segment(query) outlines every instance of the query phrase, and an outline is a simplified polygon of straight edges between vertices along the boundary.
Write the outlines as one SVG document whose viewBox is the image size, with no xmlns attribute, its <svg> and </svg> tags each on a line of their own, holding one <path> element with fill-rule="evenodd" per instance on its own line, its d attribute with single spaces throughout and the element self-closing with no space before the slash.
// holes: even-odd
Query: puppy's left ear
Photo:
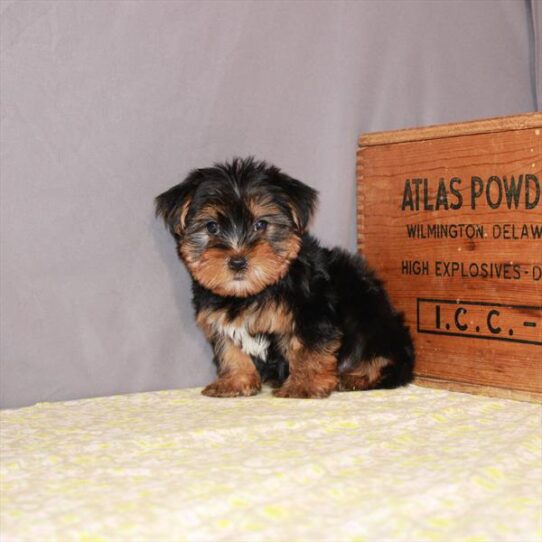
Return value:
<svg viewBox="0 0 542 542">
<path fill-rule="evenodd" d="M 318 191 L 300 181 L 293 178 L 281 172 L 279 172 L 275 177 L 274 181 L 281 186 L 286 195 L 294 223 L 299 233 L 304 233 L 316 209 L 318 202 Z"/>
<path fill-rule="evenodd" d="M 186 179 L 155 198 L 155 206 L 156 216 L 161 216 L 170 232 L 177 240 L 181 238 L 186 227 L 186 219 L 194 193 L 202 180 L 204 176 L 202 170 L 192 170 L 186 178 Z"/>
</svg>

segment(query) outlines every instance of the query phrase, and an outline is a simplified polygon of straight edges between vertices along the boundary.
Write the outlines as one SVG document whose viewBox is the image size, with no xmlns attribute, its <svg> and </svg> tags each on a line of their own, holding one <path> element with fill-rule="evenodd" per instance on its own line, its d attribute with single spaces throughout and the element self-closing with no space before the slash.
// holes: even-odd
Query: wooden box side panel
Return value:
<svg viewBox="0 0 542 542">
<path fill-rule="evenodd" d="M 363 147 L 377 145 L 418 141 L 426 141 L 431 139 L 446 138 L 470 135 L 495 133 L 499 132 L 521 130 L 532 128 L 539 128 L 542 124 L 542 113 L 527 113 L 521 115 L 500 117 L 457 123 L 453 123 L 414 128 L 403 129 L 384 132 L 376 132 L 364 134 L 360 137 L 359 145 Z"/>
<path fill-rule="evenodd" d="M 516 390 L 536 395 L 542 393 L 542 234 L 542 196 L 536 192 L 542 188 L 542 122 L 540 127 L 484 134 L 360 147 L 358 155 L 358 232 L 359 248 L 384 281 L 395 304 L 405 315 L 413 335 L 417 352 L 416 371 L 419 377 Z M 516 190 L 509 190 L 513 176 Z"/>
</svg>

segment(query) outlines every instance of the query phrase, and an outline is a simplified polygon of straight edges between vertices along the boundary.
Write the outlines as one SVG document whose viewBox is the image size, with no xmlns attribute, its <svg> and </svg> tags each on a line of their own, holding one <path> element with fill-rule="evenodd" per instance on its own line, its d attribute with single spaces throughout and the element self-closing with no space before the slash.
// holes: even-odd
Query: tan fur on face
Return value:
<svg viewBox="0 0 542 542">
<path fill-rule="evenodd" d="M 258 220 L 259 217 L 265 217 L 265 216 L 282 214 L 280 209 L 274 204 L 272 202 L 270 198 L 260 198 L 256 199 L 251 199 L 248 203 L 248 207 L 251 213 L 254 218 L 254 220 Z"/>
<path fill-rule="evenodd" d="M 246 295 L 252 295 L 259 292 L 283 278 L 287 272 L 290 264 L 298 255 L 300 247 L 300 239 L 296 236 L 292 236 L 277 249 L 264 240 L 259 243 L 247 253 L 248 264 L 247 277 Z"/>
<path fill-rule="evenodd" d="M 372 360 L 362 362 L 362 364 L 353 371 L 341 374 L 340 376 L 339 389 L 341 391 L 350 391 L 370 389 L 375 387 L 381 379 L 382 369 L 391 363 L 391 361 L 384 357 L 377 357 Z"/>
<path fill-rule="evenodd" d="M 278 214 L 282 214 L 282 211 L 275 205 L 273 203 L 269 197 L 269 199 L 263 198 L 260 198 L 249 201 L 249 208 L 255 217 Z M 301 230 L 300 219 L 295 209 L 292 205 L 289 205 L 290 212 L 295 226 L 299 231 Z"/>
<path fill-rule="evenodd" d="M 221 295 L 233 295 L 227 291 L 227 286 L 233 279 L 232 274 L 228 267 L 227 261 L 231 254 L 231 251 L 214 248 L 207 248 L 201 255 L 199 259 L 194 259 L 189 249 L 184 244 L 181 248 L 181 253 L 186 264 L 197 281 L 205 287 Z"/>
<path fill-rule="evenodd" d="M 191 202 L 191 198 L 188 198 L 183 204 L 180 210 L 179 216 L 179 220 L 177 224 L 174 228 L 176 235 L 182 236 L 186 227 L 186 217 L 188 213 Z"/>
<path fill-rule="evenodd" d="M 184 240 L 181 246 L 179 246 L 179 253 L 185 263 L 192 262 L 196 260 L 199 254 L 198 246 L 197 243 L 193 245 L 188 241 Z M 198 220 L 203 221 L 217 221 L 220 213 L 221 209 L 215 206 L 207 205 L 200 210 L 198 214 Z M 186 229 L 186 220 L 191 202 L 190 198 L 182 206 L 178 223 L 175 227 L 175 232 L 182 237 Z M 207 235 L 203 232 L 201 235 L 207 240 Z"/>
<path fill-rule="evenodd" d="M 220 249 L 215 246 L 215 239 L 202 227 L 185 236 L 179 244 L 179 254 L 194 278 L 206 288 L 221 296 L 247 297 L 258 293 L 283 278 L 287 272 L 290 264 L 298 255 L 301 243 L 300 237 L 290 230 L 291 223 L 281 210 L 268 195 L 250 197 L 245 203 L 255 224 L 260 219 L 268 221 L 268 230 L 262 232 L 260 238 L 243 247 L 242 242 L 235 236 L 218 236 L 217 241 L 224 244 Z M 227 216 L 228 209 L 214 203 L 203 206 L 194 218 L 197 224 L 203 224 L 208 221 L 220 221 L 220 216 Z M 229 269 L 228 262 L 233 255 L 247 257 L 248 267 L 243 273 L 236 273 Z M 185 232 L 184 222 L 188 213 L 189 202 L 181 210 L 179 223 L 176 230 L 179 235 Z"/>
<path fill-rule="evenodd" d="M 277 249 L 273 247 L 266 241 L 262 239 L 253 249 L 243 252 L 239 252 L 228 249 L 209 248 L 203 251 L 199 258 L 195 258 L 192 249 L 186 244 L 181 244 L 180 251 L 182 258 L 196 280 L 205 287 L 218 295 L 227 296 L 246 297 L 258 293 L 267 287 L 279 281 L 287 272 L 291 261 L 296 258 L 300 248 L 300 237 L 292 236 Z M 248 259 L 248 267 L 243 276 L 243 280 L 238 281 L 234 280 L 234 274 L 228 269 L 228 260 L 232 255 L 243 254 Z"/>
</svg>

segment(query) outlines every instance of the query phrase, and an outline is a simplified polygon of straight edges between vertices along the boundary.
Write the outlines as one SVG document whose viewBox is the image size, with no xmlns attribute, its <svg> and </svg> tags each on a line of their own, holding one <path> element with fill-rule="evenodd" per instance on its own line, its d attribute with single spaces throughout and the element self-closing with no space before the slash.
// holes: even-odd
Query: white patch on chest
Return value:
<svg viewBox="0 0 542 542">
<path fill-rule="evenodd" d="M 265 361 L 267 357 L 267 352 L 270 344 L 268 339 L 263 335 L 250 335 L 245 326 L 239 327 L 231 325 L 224 325 L 218 330 L 231 339 L 234 344 L 240 348 L 245 354 L 257 357 Z"/>
</svg>

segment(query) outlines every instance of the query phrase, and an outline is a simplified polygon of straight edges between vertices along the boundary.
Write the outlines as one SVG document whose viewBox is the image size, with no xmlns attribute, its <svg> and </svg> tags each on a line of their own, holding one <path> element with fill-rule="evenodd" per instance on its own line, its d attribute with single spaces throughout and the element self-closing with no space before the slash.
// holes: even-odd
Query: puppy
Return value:
<svg viewBox="0 0 542 542">
<path fill-rule="evenodd" d="M 333 391 L 360 390 L 401 386 L 411 381 L 414 361 L 413 343 L 400 315 L 393 309 L 382 285 L 363 259 L 338 248 L 324 249 L 306 230 L 315 209 L 318 194 L 315 190 L 263 161 L 237 158 L 230 162 L 192 171 L 185 180 L 156 198 L 156 214 L 162 217 L 177 243 L 178 251 L 192 278 L 193 303 L 197 322 L 213 348 L 219 378 L 203 390 L 204 395 L 218 397 L 249 396 L 259 393 L 263 380 L 273 384 L 275 397 L 325 398 Z"/>
</svg>

